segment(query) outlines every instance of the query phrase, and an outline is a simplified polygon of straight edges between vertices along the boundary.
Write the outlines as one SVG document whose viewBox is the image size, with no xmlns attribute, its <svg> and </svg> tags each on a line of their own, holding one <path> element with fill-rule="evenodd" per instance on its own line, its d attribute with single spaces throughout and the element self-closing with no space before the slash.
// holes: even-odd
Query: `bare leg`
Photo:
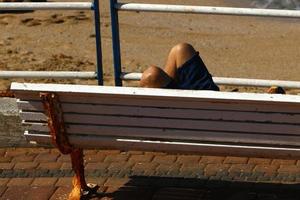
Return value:
<svg viewBox="0 0 300 200">
<path fill-rule="evenodd" d="M 176 45 L 171 49 L 167 59 L 164 71 L 172 78 L 175 80 L 176 80 L 177 69 L 180 67 L 187 61 L 194 56 L 196 52 L 192 45 L 191 45 L 187 43 L 181 43 Z"/>
<path fill-rule="evenodd" d="M 141 79 L 140 84 L 141 87 L 162 88 L 166 86 L 172 79 L 176 81 L 177 79 L 177 69 L 181 66 L 193 56 L 194 56 L 196 52 L 192 45 L 185 43 L 181 43 L 176 45 L 171 49 L 167 59 L 166 64 L 164 70 L 156 66 L 152 66 L 145 70 L 143 74 Z"/>
</svg>

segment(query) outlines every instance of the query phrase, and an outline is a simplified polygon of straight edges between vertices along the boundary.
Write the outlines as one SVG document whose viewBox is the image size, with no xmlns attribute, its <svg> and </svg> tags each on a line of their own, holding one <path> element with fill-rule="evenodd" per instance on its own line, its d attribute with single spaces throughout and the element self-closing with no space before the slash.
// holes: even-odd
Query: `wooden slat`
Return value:
<svg viewBox="0 0 300 200">
<path fill-rule="evenodd" d="M 166 108 L 145 107 L 137 106 L 108 105 L 90 104 L 66 103 L 62 103 L 62 108 L 65 113 L 78 113 L 87 114 L 110 115 L 132 116 L 149 117 L 163 117 L 167 118 L 188 119 L 220 120 L 241 121 L 267 122 L 282 123 L 287 123 L 300 124 L 300 114 L 282 113 L 277 113 L 255 112 L 256 111 L 248 112 L 238 111 L 216 110 L 204 110 L 196 108 L 194 109 Z M 44 108 L 43 109 L 42 103 L 33 101 L 31 102 L 26 102 L 18 102 L 20 109 L 27 111 L 43 112 Z"/>
<path fill-rule="evenodd" d="M 59 93 L 61 102 L 76 103 L 102 104 L 113 105 L 141 106 L 146 107 L 170 107 L 174 108 L 207 109 L 246 111 L 269 112 L 297 113 L 300 114 L 300 104 L 296 102 L 284 102 L 268 101 L 264 102 L 260 101 L 256 102 L 255 101 L 235 100 L 213 100 L 197 98 L 171 98 L 167 97 L 163 98 L 157 98 L 133 96 L 127 96 L 117 95 L 114 97 L 109 96 L 92 94 L 85 94 L 83 97 L 82 94 L 77 94 Z M 23 100 L 40 100 L 39 93 L 32 93 L 16 92 L 17 98 L 21 98 Z M 289 96 L 295 96 L 294 94 Z"/>
<path fill-rule="evenodd" d="M 44 112 L 44 108 L 42 102 L 40 101 L 25 101 L 18 99 L 17 100 L 17 104 L 19 109 L 23 111 L 35 111 Z"/>
<path fill-rule="evenodd" d="M 300 149 L 296 148 L 276 148 L 261 146 L 252 146 L 230 145 L 207 144 L 205 143 L 195 143 L 164 141 L 136 140 L 132 140 L 120 139 L 109 137 L 96 137 L 74 136 L 70 136 L 69 139 L 71 144 L 76 147 L 83 148 L 94 148 L 107 149 L 130 150 L 157 151 L 192 154 L 195 153 L 199 153 L 207 155 L 221 155 L 244 156 L 248 156 L 278 158 L 291 159 L 300 158 Z M 50 143 L 50 139 L 47 135 L 41 136 L 36 136 L 28 133 L 24 135 L 30 140 L 36 141 L 39 143 L 45 143 L 47 139 Z"/>
<path fill-rule="evenodd" d="M 300 103 L 300 97 L 296 95 L 265 94 L 243 93 L 224 92 L 220 92 L 200 90 L 185 90 L 163 89 L 149 88 L 127 87 L 98 86 L 84 85 L 56 84 L 42 84 L 20 83 L 12 83 L 11 90 L 15 91 L 16 93 L 29 91 L 32 92 L 48 92 L 63 93 L 79 95 L 89 95 L 91 94 L 103 97 L 108 96 L 136 97 L 140 97 L 154 99 L 186 99 L 186 98 L 195 100 L 204 99 L 217 102 L 218 101 L 228 100 L 232 102 L 237 101 L 259 102 L 294 103 Z"/>
<path fill-rule="evenodd" d="M 129 127 L 102 126 L 84 125 L 72 125 L 66 124 L 68 134 L 76 135 L 107 136 L 116 136 L 137 139 L 145 138 L 165 140 L 167 139 L 182 140 L 189 140 L 210 142 L 229 143 L 259 144 L 279 146 L 282 145 L 296 146 L 300 146 L 300 136 L 286 135 L 275 135 L 243 133 L 214 132 L 212 131 L 196 131 L 186 130 L 166 129 L 143 128 Z M 43 134 L 49 134 L 49 130 L 46 124 L 38 123 L 34 123 L 29 126 L 27 130 L 38 133 L 44 132 Z M 27 126 L 31 123 L 26 123 Z"/>
<path fill-rule="evenodd" d="M 190 130 L 208 130 L 215 131 L 238 132 L 260 133 L 283 134 L 287 134 L 300 135 L 300 125 L 277 124 L 267 123 L 243 122 L 220 121 L 204 120 L 198 120 L 176 119 L 158 118 L 136 117 L 110 116 L 91 115 L 75 114 L 64 114 L 64 119 L 65 123 L 72 123 L 84 125 L 84 124 L 119 126 L 132 126 L 137 127 L 160 128 L 187 129 Z M 47 119 L 45 115 L 41 113 L 32 113 L 26 112 L 21 114 L 21 119 L 29 121 L 46 121 Z"/>
<path fill-rule="evenodd" d="M 28 121 L 43 122 L 47 122 L 47 118 L 46 114 L 38 112 L 26 112 L 20 111 L 20 118 L 23 120 Z"/>
<path fill-rule="evenodd" d="M 39 133 L 41 134 L 32 134 L 28 131 L 25 131 L 24 134 L 25 138 L 26 136 L 27 141 L 32 142 L 34 142 L 42 144 L 51 144 L 51 137 L 50 135 Z"/>
</svg>

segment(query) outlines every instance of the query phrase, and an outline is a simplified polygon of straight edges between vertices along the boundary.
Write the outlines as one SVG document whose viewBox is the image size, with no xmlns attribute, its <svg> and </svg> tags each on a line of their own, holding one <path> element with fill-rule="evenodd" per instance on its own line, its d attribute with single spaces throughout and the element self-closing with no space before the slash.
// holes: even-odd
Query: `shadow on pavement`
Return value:
<svg viewBox="0 0 300 200">
<path fill-rule="evenodd" d="M 300 197 L 300 184 L 291 184 L 257 183 L 222 181 L 213 181 L 198 179 L 174 178 L 152 177 L 135 176 L 121 188 L 107 188 L 105 194 L 98 194 L 97 197 L 89 198 L 87 199 L 97 199 L 132 200 L 136 199 L 143 200 L 221 200 L 294 200 L 298 200 Z"/>
</svg>

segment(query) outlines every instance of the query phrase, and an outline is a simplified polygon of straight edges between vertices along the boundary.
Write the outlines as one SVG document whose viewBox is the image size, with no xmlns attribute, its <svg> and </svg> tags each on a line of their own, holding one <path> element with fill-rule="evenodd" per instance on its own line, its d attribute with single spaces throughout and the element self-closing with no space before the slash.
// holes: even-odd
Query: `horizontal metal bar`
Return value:
<svg viewBox="0 0 300 200">
<path fill-rule="evenodd" d="M 45 2 L 37 2 L 33 3 L 29 2 L 26 2 L 22 3 L 0 3 L 0 11 L 3 10 L 92 10 L 93 8 L 93 4 L 90 2 L 53 2 L 49 3 Z"/>
<path fill-rule="evenodd" d="M 115 8 L 122 11 L 134 11 L 157 12 L 161 12 L 184 13 L 213 14 L 222 15 L 236 15 L 253 16 L 276 17 L 281 17 L 300 18 L 300 11 L 296 10 L 286 10 L 268 9 L 246 8 L 221 7 L 199 6 L 176 5 L 160 4 L 153 4 L 131 3 L 116 3 Z"/>
<path fill-rule="evenodd" d="M 235 78 L 217 77 L 213 77 L 214 82 L 219 85 L 223 85 L 242 86 L 248 86 L 263 87 L 280 86 L 286 88 L 295 88 L 300 89 L 300 82 L 298 81 L 291 81 L 275 80 L 271 80 L 253 79 Z M 140 80 L 142 75 L 141 73 L 124 73 L 120 76 L 122 80 Z"/>
<path fill-rule="evenodd" d="M 45 78 L 62 79 L 72 79 L 76 78 L 81 79 L 95 79 L 96 77 L 96 72 L 91 71 L 87 72 L 80 72 L 60 71 L 0 71 L 0 78 L 32 78 L 41 79 Z"/>
</svg>

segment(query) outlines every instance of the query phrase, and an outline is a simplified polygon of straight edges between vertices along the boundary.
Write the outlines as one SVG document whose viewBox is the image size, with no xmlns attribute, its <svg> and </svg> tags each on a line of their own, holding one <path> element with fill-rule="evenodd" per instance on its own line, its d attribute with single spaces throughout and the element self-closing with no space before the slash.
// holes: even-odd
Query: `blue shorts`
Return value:
<svg viewBox="0 0 300 200">
<path fill-rule="evenodd" d="M 219 91 L 219 87 L 213 82 L 211 74 L 208 71 L 204 63 L 200 57 L 198 51 L 194 56 L 180 67 L 178 68 L 177 73 L 177 81 L 173 80 L 165 87 L 171 89 L 172 89 L 205 90 L 210 90 Z"/>
</svg>

